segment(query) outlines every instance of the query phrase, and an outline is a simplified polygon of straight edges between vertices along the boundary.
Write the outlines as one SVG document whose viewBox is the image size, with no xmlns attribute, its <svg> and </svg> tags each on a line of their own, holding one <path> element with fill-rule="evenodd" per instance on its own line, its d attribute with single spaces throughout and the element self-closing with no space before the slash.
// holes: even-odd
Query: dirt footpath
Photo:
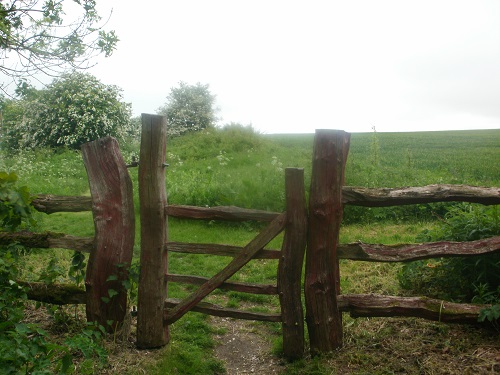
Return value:
<svg viewBox="0 0 500 375">
<path fill-rule="evenodd" d="M 257 330 L 254 322 L 225 318 L 210 317 L 210 324 L 217 328 L 219 328 L 226 333 L 216 335 L 215 338 L 217 345 L 214 351 L 217 358 L 224 362 L 228 375 L 253 374 L 278 374 L 283 372 L 283 367 L 280 360 L 276 357 L 272 355 L 272 343 L 265 336 L 265 330 L 259 329 Z"/>
</svg>

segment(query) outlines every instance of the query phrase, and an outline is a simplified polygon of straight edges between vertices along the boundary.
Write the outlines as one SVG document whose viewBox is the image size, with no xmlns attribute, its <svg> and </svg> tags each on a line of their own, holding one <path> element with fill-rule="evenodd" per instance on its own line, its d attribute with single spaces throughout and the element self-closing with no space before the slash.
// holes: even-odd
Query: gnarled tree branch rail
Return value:
<svg viewBox="0 0 500 375">
<path fill-rule="evenodd" d="M 458 304 L 440 300 L 422 297 L 401 297 L 370 294 L 368 295 L 339 295 L 338 300 L 339 310 L 345 312 L 349 312 L 352 317 L 413 317 L 424 318 L 429 320 L 453 323 L 464 323 L 477 324 L 478 315 L 481 310 L 489 305 Z"/>
<path fill-rule="evenodd" d="M 449 242 L 445 241 L 429 243 L 415 244 L 384 245 L 380 244 L 367 244 L 360 242 L 344 245 L 340 245 L 338 249 L 338 258 L 345 259 L 378 262 L 405 262 L 440 257 L 472 256 L 483 255 L 483 254 L 500 252 L 500 236 L 468 242 Z"/>
<path fill-rule="evenodd" d="M 342 189 L 342 203 L 350 205 L 355 205 L 369 207 L 383 207 L 401 205 L 417 204 L 450 201 L 456 201 L 478 203 L 485 205 L 491 205 L 500 204 L 500 188 L 492 187 L 480 187 L 464 185 L 433 184 L 421 187 L 387 188 L 368 188 L 344 186 Z"/>
</svg>

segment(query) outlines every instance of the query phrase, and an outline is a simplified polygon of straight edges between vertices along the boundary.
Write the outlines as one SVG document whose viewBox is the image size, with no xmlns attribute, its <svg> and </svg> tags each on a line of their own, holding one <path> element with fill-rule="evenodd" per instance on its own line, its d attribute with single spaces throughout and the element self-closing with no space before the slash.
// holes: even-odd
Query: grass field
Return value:
<svg viewBox="0 0 500 375">
<path fill-rule="evenodd" d="M 167 145 L 167 188 L 169 203 L 205 206 L 228 205 L 276 211 L 284 210 L 284 167 L 303 167 L 307 186 L 310 178 L 313 135 L 259 135 L 247 128 L 230 128 L 225 130 L 206 131 L 173 139 Z M 353 319 L 345 316 L 345 348 L 331 355 L 290 364 L 280 363 L 280 371 L 293 374 L 321 374 L 462 373 L 476 369 L 482 371 L 500 362 L 498 337 L 492 332 L 471 327 L 453 326 L 413 319 Z M 500 130 L 406 133 L 356 133 L 351 136 L 350 152 L 346 169 L 346 184 L 351 186 L 384 187 L 419 186 L 438 183 L 500 187 Z M 172 326 L 172 342 L 167 348 L 150 354 L 138 353 L 129 345 L 111 347 L 109 359 L 112 367 L 99 371 L 138 374 L 145 368 L 148 374 L 212 374 L 224 372 L 222 363 L 213 356 L 214 336 L 218 331 L 204 315 L 190 313 Z M 27 185 L 33 193 L 64 195 L 89 195 L 85 170 L 79 152 L 40 150 L 23 152 L 15 156 L 1 155 L 0 170 L 14 170 L 19 176 L 19 183 Z M 417 207 L 377 209 L 346 208 L 346 222 L 341 231 L 340 238 L 342 243 L 357 241 L 388 244 L 415 241 L 415 237 L 424 229 L 434 227 L 433 212 L 446 210 L 447 205 L 421 205 Z M 341 288 L 344 293 L 376 293 L 394 295 L 405 295 L 396 279 L 401 266 L 390 264 L 370 264 L 346 261 L 341 264 Z M 254 224 L 236 225 L 169 219 L 169 239 L 173 241 L 206 242 L 243 245 L 256 235 L 259 226 Z M 39 225 L 37 230 L 49 230 L 80 236 L 92 236 L 94 231 L 91 213 L 57 213 L 52 215 L 36 214 Z M 225 266 L 229 258 L 170 253 L 169 266 L 172 273 L 210 276 Z M 36 280 L 54 257 L 61 271 L 69 267 L 72 253 L 57 249 L 52 252 L 40 250 L 25 258 L 23 270 L 26 279 Z M 215 292 L 208 300 L 231 307 L 248 307 L 277 311 L 278 298 L 235 293 Z M 252 262 L 234 276 L 235 280 L 253 282 L 276 283 L 277 262 L 268 260 Z M 255 323 L 255 331 L 263 334 L 279 359 L 280 326 Z M 184 285 L 170 284 L 169 297 L 182 297 L 194 288 Z M 126 162 L 138 153 L 138 142 L 132 142 L 122 147 Z M 137 169 L 130 169 L 134 184 L 137 211 Z M 136 230 L 135 265 L 139 254 L 139 228 Z M 269 247 L 280 248 L 279 237 Z M 57 280 L 66 280 L 62 271 Z"/>
</svg>

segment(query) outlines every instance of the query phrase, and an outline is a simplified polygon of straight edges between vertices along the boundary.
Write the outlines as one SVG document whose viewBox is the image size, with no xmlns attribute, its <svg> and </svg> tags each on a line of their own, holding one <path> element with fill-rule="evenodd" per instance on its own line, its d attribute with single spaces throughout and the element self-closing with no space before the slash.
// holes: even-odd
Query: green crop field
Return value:
<svg viewBox="0 0 500 375">
<path fill-rule="evenodd" d="M 284 211 L 284 168 L 289 167 L 304 167 L 306 186 L 309 185 L 314 135 L 259 135 L 249 128 L 230 128 L 223 130 L 207 130 L 169 140 L 167 144 L 167 190 L 169 203 L 203 206 L 229 205 L 275 211 Z M 492 187 L 500 187 L 500 130 L 405 133 L 355 133 L 351 135 L 350 151 L 346 168 L 346 185 L 370 187 L 397 187 L 436 184 L 462 184 Z M 345 330 L 345 348 L 335 354 L 291 364 L 280 363 L 280 371 L 292 374 L 381 373 L 443 373 L 462 373 L 468 368 L 458 364 L 460 358 L 474 364 L 483 363 L 473 353 L 482 347 L 499 354 L 498 341 L 495 345 L 495 332 L 476 330 L 472 327 L 452 326 L 413 319 L 353 319 L 346 316 L 344 320 Z M 110 373 L 139 374 L 145 367 L 148 374 L 222 374 L 225 366 L 214 356 L 214 335 L 222 333 L 203 315 L 190 313 L 171 327 L 172 340 L 168 347 L 149 355 L 137 354 L 131 346 L 115 346 L 109 350 L 109 367 L 101 367 L 98 373 Z M 436 225 L 436 218 L 445 214 L 454 203 L 376 209 L 347 207 L 340 237 L 342 243 L 357 241 L 388 244 L 415 241 L 418 234 Z M 0 152 L 0 171 L 14 171 L 19 177 L 18 184 L 28 186 L 32 194 L 90 195 L 85 170 L 79 151 L 35 150 L 12 155 Z M 255 223 L 231 224 L 169 219 L 169 239 L 175 241 L 245 245 L 261 227 Z M 344 293 L 376 293 L 394 295 L 405 295 L 398 282 L 401 265 L 342 262 L 341 286 Z M 51 250 L 34 250 L 23 258 L 22 275 L 25 280 L 36 281 L 49 269 L 59 271 L 54 281 L 67 281 L 67 270 L 71 263 L 71 253 L 61 249 Z M 61 232 L 78 236 L 94 236 L 92 213 L 75 213 L 35 214 L 38 224 L 36 230 Z M 182 254 L 169 254 L 169 266 L 172 273 L 208 276 L 213 275 L 227 264 L 229 258 Z M 224 293 L 217 290 L 208 300 L 229 307 L 249 307 L 257 310 L 276 311 L 279 305 L 276 297 L 251 296 L 236 292 Z M 276 283 L 277 261 L 253 261 L 234 276 L 235 281 Z M 280 361 L 280 326 L 275 324 L 254 323 L 254 331 L 264 331 L 265 340 L 270 342 L 268 352 Z M 137 139 L 120 146 L 127 162 L 139 154 Z M 181 297 L 193 290 L 192 286 L 170 284 L 169 297 Z M 134 184 L 136 210 L 138 214 L 137 168 L 129 170 Z M 139 228 L 137 229 L 134 263 L 137 267 L 139 252 Z M 269 248 L 280 248 L 279 237 L 270 244 Z M 459 360 L 451 363 L 453 355 Z M 450 369 L 450 363 L 459 367 Z M 128 363 L 121 368 L 119 362 Z"/>
</svg>

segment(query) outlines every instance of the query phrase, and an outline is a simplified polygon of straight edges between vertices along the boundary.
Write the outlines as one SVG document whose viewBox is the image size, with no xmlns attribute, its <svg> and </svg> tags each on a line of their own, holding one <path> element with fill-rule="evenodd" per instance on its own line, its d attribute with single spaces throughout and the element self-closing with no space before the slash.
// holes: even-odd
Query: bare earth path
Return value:
<svg viewBox="0 0 500 375">
<path fill-rule="evenodd" d="M 217 345 L 214 351 L 217 358 L 224 362 L 228 375 L 253 374 L 280 374 L 284 369 L 280 362 L 280 360 L 271 354 L 272 343 L 265 336 L 265 330 L 255 328 L 255 323 L 247 321 L 227 318 L 222 318 L 210 317 L 210 324 L 224 332 L 220 334 L 214 335 Z"/>
</svg>

